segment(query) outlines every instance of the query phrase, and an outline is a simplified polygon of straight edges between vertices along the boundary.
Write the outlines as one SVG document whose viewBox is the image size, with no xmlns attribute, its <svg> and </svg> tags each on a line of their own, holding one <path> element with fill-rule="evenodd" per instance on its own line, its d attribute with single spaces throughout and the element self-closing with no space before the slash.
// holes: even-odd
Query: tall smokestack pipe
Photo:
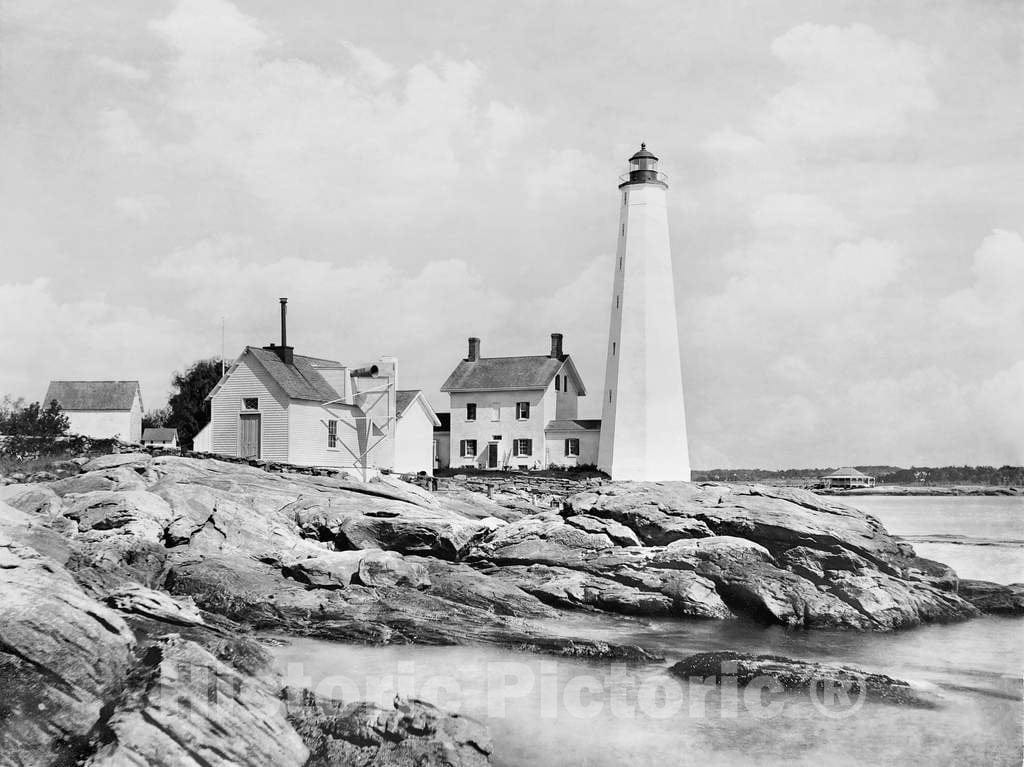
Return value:
<svg viewBox="0 0 1024 767">
<path fill-rule="evenodd" d="M 468 352 L 467 361 L 474 362 L 480 360 L 480 339 L 476 337 L 470 337 L 468 340 Z"/>
<path fill-rule="evenodd" d="M 551 333 L 551 346 L 550 357 L 552 358 L 561 360 L 563 357 L 563 335 L 560 333 Z"/>
<path fill-rule="evenodd" d="M 281 347 L 287 347 L 287 332 L 286 328 L 287 310 L 287 297 L 280 297 L 280 312 L 281 334 Z"/>
</svg>

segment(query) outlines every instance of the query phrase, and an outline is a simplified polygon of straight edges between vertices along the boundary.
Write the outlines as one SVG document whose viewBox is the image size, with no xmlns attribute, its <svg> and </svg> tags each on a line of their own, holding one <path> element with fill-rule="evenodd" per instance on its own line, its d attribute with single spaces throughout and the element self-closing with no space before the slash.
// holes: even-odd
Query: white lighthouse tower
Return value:
<svg viewBox="0 0 1024 767">
<path fill-rule="evenodd" d="M 621 178 L 620 220 L 612 299 L 598 465 L 615 480 L 664 481 L 690 481 L 690 474 L 673 277 L 666 204 L 667 178 L 657 170 L 658 158 L 644 146 L 629 159 L 629 172 Z"/>
</svg>

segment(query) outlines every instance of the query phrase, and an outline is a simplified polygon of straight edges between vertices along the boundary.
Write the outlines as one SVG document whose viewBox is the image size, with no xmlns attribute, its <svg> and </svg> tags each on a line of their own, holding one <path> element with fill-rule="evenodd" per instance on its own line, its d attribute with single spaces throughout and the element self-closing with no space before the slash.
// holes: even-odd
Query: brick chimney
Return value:
<svg viewBox="0 0 1024 767">
<path fill-rule="evenodd" d="M 468 340 L 468 355 L 465 361 L 474 362 L 480 360 L 480 346 L 481 342 L 479 338 L 475 337 L 470 337 Z"/>
<path fill-rule="evenodd" d="M 560 360 L 564 359 L 563 348 L 563 335 L 560 333 L 551 333 L 551 344 L 550 357 L 556 359 Z"/>
</svg>

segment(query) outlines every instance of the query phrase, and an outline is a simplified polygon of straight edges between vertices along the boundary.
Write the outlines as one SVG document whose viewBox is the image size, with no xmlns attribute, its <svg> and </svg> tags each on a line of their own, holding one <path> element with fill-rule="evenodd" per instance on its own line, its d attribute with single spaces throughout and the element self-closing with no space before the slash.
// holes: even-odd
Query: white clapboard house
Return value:
<svg viewBox="0 0 1024 767">
<path fill-rule="evenodd" d="M 203 447 L 213 453 L 309 466 L 347 468 L 371 475 L 383 469 L 405 472 L 432 471 L 432 430 L 438 420 L 421 393 L 397 390 L 397 359 L 386 356 L 370 364 L 352 367 L 331 359 L 296 354 L 286 339 L 286 300 L 281 303 L 282 344 L 245 348 L 209 395 L 212 420 L 204 432 Z"/>
<path fill-rule="evenodd" d="M 441 388 L 450 398 L 449 432 L 443 435 L 450 445 L 448 463 L 452 467 L 475 467 L 487 469 L 535 469 L 597 464 L 601 420 L 578 420 L 578 398 L 586 394 L 585 386 L 570 356 L 562 351 L 563 336 L 556 333 L 551 335 L 551 348 L 547 355 L 500 357 L 482 357 L 480 339 L 470 337 L 467 357 L 459 362 Z"/>
</svg>

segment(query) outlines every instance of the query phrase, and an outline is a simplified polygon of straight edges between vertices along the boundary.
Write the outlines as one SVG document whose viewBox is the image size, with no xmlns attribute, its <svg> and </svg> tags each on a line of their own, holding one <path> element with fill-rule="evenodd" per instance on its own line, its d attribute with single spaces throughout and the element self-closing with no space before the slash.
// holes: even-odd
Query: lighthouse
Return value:
<svg viewBox="0 0 1024 767">
<path fill-rule="evenodd" d="M 643 145 L 629 160 L 629 172 L 620 178 L 620 214 L 612 296 L 598 465 L 616 481 L 690 481 L 690 474 L 673 277 L 666 204 L 667 177 L 658 170 L 658 158 Z"/>
</svg>

